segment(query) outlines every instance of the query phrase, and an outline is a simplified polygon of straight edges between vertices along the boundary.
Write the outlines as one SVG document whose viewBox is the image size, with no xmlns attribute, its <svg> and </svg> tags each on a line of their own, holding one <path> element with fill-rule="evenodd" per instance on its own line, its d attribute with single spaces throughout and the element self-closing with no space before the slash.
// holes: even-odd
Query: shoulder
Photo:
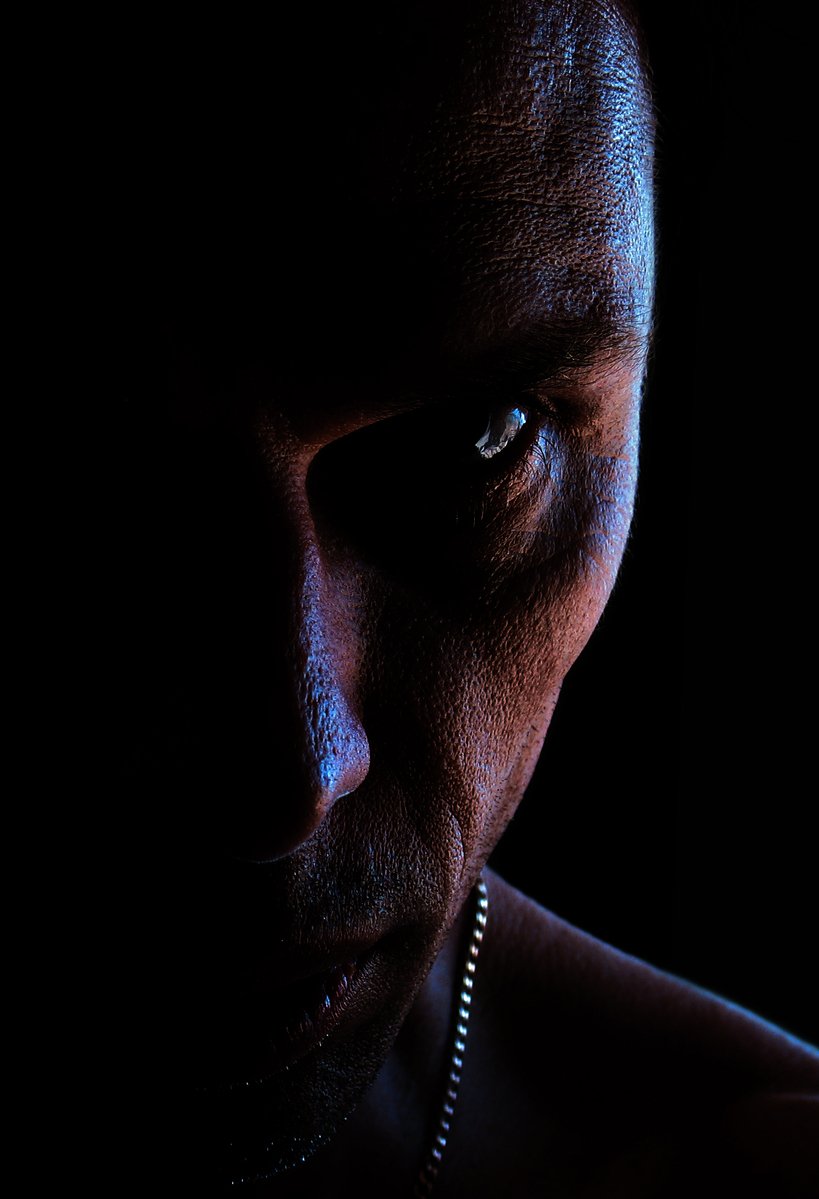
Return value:
<svg viewBox="0 0 819 1199">
<path fill-rule="evenodd" d="M 808 1091 L 819 1088 L 819 1050 L 734 1003 L 623 952 L 564 921 L 515 889 L 489 870 L 490 920 L 482 969 L 499 1011 L 513 1012 L 546 1036 L 547 1016 L 562 1027 L 561 1043 L 588 1054 L 594 1048 L 611 1064 L 627 1054 L 632 1063 L 647 1053 L 646 1070 L 661 1057 L 665 1071 L 673 1064 L 681 1079 L 706 1069 L 712 1084 L 733 1088 L 781 1087 Z"/>
<path fill-rule="evenodd" d="M 804 1180 L 819 1181 L 819 1161 L 810 1159 L 819 1141 L 819 1051 L 741 1007 L 626 954 L 569 925 L 487 871 L 490 908 L 475 997 L 480 1024 L 475 1068 L 491 1071 L 497 1096 L 501 1078 L 510 1136 L 536 1136 L 538 1144 L 573 1146 L 576 1168 L 589 1176 L 626 1173 L 609 1193 L 673 1195 L 683 1172 L 702 1173 L 696 1192 L 706 1195 L 705 1176 L 712 1179 L 713 1193 L 746 1177 L 760 1188 L 768 1176 L 777 1180 L 772 1190 L 747 1190 L 745 1194 L 797 1195 Z"/>
</svg>

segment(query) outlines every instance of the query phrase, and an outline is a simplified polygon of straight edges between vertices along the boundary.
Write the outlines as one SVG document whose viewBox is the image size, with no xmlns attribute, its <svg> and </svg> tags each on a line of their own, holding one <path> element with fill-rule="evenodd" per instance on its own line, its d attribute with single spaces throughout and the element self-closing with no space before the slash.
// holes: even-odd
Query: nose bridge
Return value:
<svg viewBox="0 0 819 1199">
<path fill-rule="evenodd" d="M 265 472 L 277 515 L 275 523 L 279 534 L 267 552 L 276 555 L 277 596 L 272 606 L 268 635 L 276 643 L 271 660 L 279 664 L 272 672 L 270 719 L 277 726 L 270 730 L 270 745 L 275 746 L 264 794 L 242 811 L 236 824 L 241 833 L 235 849 L 242 857 L 262 861 L 288 855 L 314 833 L 337 801 L 361 785 L 369 769 L 369 744 L 358 714 L 359 631 L 349 573 L 327 557 L 321 547 L 310 508 L 306 483 L 308 462 L 285 432 L 274 435 L 265 427 L 263 441 Z"/>
<path fill-rule="evenodd" d="M 309 513 L 301 512 L 296 537 L 296 567 L 291 600 L 291 629 L 288 654 L 294 690 L 295 713 L 302 740 L 305 773 L 318 803 L 327 806 L 359 785 L 369 763 L 369 746 L 355 709 L 356 671 L 358 633 L 343 579 L 334 576 L 321 552 Z"/>
</svg>

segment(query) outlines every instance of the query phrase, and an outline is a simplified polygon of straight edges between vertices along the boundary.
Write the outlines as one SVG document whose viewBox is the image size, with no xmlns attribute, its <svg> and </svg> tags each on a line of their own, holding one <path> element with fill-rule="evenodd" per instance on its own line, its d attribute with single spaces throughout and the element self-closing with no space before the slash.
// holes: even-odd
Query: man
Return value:
<svg viewBox="0 0 819 1199">
<path fill-rule="evenodd" d="M 122 761 L 134 815 L 115 871 L 135 954 L 139 1017 L 130 1069 L 152 1100 L 140 1106 L 139 1141 L 147 1154 L 163 1130 L 178 1194 L 241 1186 L 258 1195 L 411 1194 L 471 1195 L 649 1196 L 794 1193 L 810 1186 L 819 1056 L 808 1046 L 569 927 L 485 870 L 486 926 L 477 891 L 484 865 L 530 780 L 564 676 L 592 633 L 615 580 L 629 526 L 636 482 L 639 405 L 650 335 L 653 284 L 652 111 L 638 36 L 630 11 L 613 0 L 503 0 L 357 16 L 310 11 L 227 86 L 194 45 L 205 68 L 151 127 L 138 210 L 146 228 L 152 206 L 162 232 L 125 384 L 122 492 L 130 498 L 126 568 L 130 697 Z"/>
</svg>

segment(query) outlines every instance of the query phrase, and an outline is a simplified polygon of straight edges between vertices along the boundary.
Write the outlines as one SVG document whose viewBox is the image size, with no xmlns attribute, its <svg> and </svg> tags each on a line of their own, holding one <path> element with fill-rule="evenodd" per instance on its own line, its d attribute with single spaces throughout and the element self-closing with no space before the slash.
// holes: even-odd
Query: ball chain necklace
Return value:
<svg viewBox="0 0 819 1199">
<path fill-rule="evenodd" d="M 460 1089 L 464 1053 L 470 1015 L 477 960 L 487 921 L 488 907 L 488 893 L 483 877 L 479 877 L 476 887 L 476 910 L 458 1002 L 458 1010 L 445 1093 L 432 1147 L 418 1175 L 414 1192 L 414 1199 L 426 1199 L 431 1195 L 438 1173 L 450 1131 L 452 1118 Z"/>
</svg>

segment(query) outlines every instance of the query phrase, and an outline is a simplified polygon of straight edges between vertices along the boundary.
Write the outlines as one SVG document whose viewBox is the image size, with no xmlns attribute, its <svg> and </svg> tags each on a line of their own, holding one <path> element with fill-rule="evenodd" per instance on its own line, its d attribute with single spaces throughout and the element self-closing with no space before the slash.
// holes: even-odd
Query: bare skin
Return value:
<svg viewBox="0 0 819 1199">
<path fill-rule="evenodd" d="M 150 1091 L 148 1145 L 164 1122 L 182 1177 L 178 1191 L 322 1196 L 352 1184 L 357 1194 L 408 1194 L 431 1130 L 459 967 L 464 904 L 531 778 L 564 677 L 592 633 L 616 578 L 631 519 L 636 482 L 639 412 L 653 301 L 652 116 L 635 30 L 617 4 L 524 2 L 451 12 L 439 29 L 421 4 L 397 15 L 411 70 L 383 52 L 384 78 L 357 80 L 382 59 L 356 53 L 355 29 L 281 44 L 324 48 L 319 69 L 302 49 L 291 78 L 283 60 L 281 94 L 245 111 L 281 112 L 297 93 L 305 111 L 281 123 L 275 223 L 217 210 L 194 245 L 184 284 L 150 294 L 164 346 L 155 374 L 129 397 L 128 443 L 138 489 L 127 645 L 132 655 L 124 794 L 134 800 L 111 894 L 121 894 L 120 926 L 132 933 L 141 998 L 131 1066 Z M 440 1195 L 673 1196 L 737 1181 L 802 1115 L 819 1081 L 817 1054 L 734 1009 L 584 936 L 490 876 L 490 912 L 458 1120 L 440 1183 Z M 806 1158 L 790 1151 L 786 1174 L 808 1171 Z M 370 86 L 384 89 L 383 105 L 369 104 Z"/>
<path fill-rule="evenodd" d="M 490 921 L 481 951 L 460 1100 L 436 1189 L 440 1195 L 558 1197 L 675 1199 L 687 1195 L 809 1196 L 815 1188 L 817 1161 L 815 1132 L 819 1118 L 819 1052 L 727 1001 L 617 951 L 545 911 L 489 870 Z M 449 1056 L 449 1011 L 462 963 L 456 945 L 464 930 L 460 924 L 439 958 L 386 1063 L 359 1109 L 330 1145 L 305 1166 L 251 1193 L 306 1197 L 329 1193 L 340 1177 L 354 1178 L 362 1194 L 407 1193 L 429 1146 L 440 1097 L 441 1071 Z"/>
</svg>

